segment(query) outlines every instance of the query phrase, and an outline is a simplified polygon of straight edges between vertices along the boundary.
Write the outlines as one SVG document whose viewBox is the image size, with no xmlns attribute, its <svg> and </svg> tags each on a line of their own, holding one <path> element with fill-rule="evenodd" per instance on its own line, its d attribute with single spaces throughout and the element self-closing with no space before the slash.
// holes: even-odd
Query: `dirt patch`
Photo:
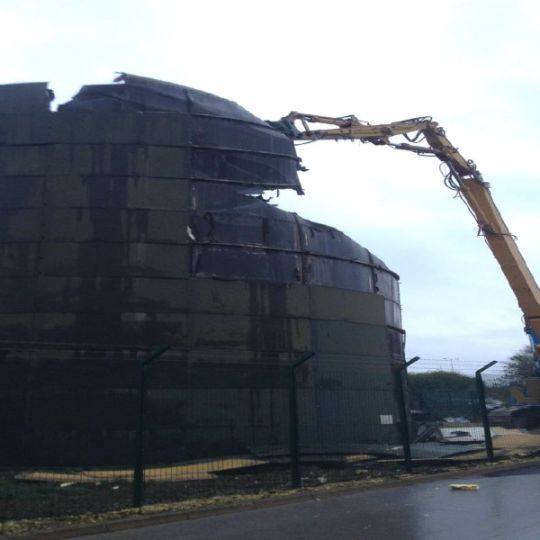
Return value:
<svg viewBox="0 0 540 540">
<path fill-rule="evenodd" d="M 147 467 L 144 473 L 145 481 L 187 481 L 216 479 L 219 472 L 228 472 L 247 467 L 252 467 L 266 464 L 266 461 L 249 458 L 240 457 L 224 459 L 201 461 L 176 466 L 156 467 Z M 89 483 L 104 482 L 133 481 L 133 470 L 108 469 L 86 470 L 74 472 L 40 471 L 23 472 L 15 476 L 15 480 L 60 483 Z"/>
</svg>

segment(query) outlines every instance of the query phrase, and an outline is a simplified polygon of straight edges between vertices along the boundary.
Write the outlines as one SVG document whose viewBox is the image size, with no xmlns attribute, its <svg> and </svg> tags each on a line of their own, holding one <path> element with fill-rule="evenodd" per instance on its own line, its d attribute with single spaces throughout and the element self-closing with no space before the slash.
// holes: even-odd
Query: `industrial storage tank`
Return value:
<svg viewBox="0 0 540 540">
<path fill-rule="evenodd" d="M 117 84 L 84 86 L 77 95 L 55 112 L 49 111 L 50 91 L 45 82 L 0 86 L 0 334 L 4 375 L 0 396 L 12 442 L 1 450 L 7 460 L 19 459 L 22 442 L 29 449 L 24 461 L 45 461 L 57 455 L 60 442 L 65 460 L 93 460 L 106 436 L 122 457 L 134 430 L 127 420 L 117 419 L 107 429 L 89 428 L 98 403 L 119 404 L 123 390 L 133 390 L 136 361 L 133 350 L 167 344 L 176 351 L 161 390 L 187 389 L 186 364 L 210 359 L 216 371 L 226 363 L 249 375 L 233 385 L 238 391 L 259 388 L 270 364 L 286 364 L 310 351 L 327 363 L 317 364 L 316 379 L 324 382 L 326 365 L 343 363 L 350 372 L 351 385 L 365 386 L 369 380 L 388 389 L 379 407 L 367 407 L 368 398 L 354 402 L 360 419 L 370 430 L 349 435 L 351 442 L 391 443 L 396 440 L 395 422 L 379 420 L 396 414 L 392 385 L 392 364 L 404 361 L 397 275 L 372 253 L 332 227 L 314 223 L 267 203 L 262 194 L 267 190 L 291 189 L 303 193 L 297 173 L 300 164 L 291 140 L 232 101 L 186 87 L 122 73 Z M 176 447 L 194 448 L 185 442 L 187 424 L 197 432 L 197 440 L 210 442 L 217 448 L 238 451 L 254 440 L 253 426 L 243 426 L 240 412 L 252 398 L 224 406 L 224 398 L 213 400 L 191 391 L 189 400 L 200 400 L 206 411 L 195 420 L 180 412 L 166 427 Z M 60 386 L 70 388 L 71 418 L 64 418 L 53 402 Z M 286 426 L 271 427 L 256 439 L 260 445 L 278 441 Z M 228 441 L 215 441 L 215 415 L 228 424 Z M 327 451 L 335 450 L 336 433 L 331 430 L 322 435 Z M 329 413 L 318 402 L 318 423 L 331 424 Z M 271 393 L 264 400 L 262 419 L 273 406 Z M 186 404 L 173 396 L 167 403 L 179 410 Z M 315 437 L 306 426 L 304 442 Z M 339 403 L 339 387 L 331 395 Z"/>
</svg>

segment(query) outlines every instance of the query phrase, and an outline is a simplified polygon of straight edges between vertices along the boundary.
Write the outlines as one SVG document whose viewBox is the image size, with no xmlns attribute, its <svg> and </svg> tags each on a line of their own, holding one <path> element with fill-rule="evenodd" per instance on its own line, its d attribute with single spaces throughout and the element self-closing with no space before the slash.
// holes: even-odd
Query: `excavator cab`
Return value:
<svg viewBox="0 0 540 540">
<path fill-rule="evenodd" d="M 536 333 L 534 329 L 529 326 L 525 326 L 525 331 L 529 337 L 530 342 L 532 351 L 534 356 L 535 364 L 535 376 L 540 378 L 540 338 Z"/>
</svg>

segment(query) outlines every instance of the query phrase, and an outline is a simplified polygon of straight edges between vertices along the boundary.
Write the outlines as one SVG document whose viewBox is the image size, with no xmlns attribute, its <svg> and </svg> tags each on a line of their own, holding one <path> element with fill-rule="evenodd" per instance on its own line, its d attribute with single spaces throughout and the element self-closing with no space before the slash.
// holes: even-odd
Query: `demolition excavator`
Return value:
<svg viewBox="0 0 540 540">
<path fill-rule="evenodd" d="M 399 150 L 409 151 L 419 155 L 437 157 L 445 166 L 444 183 L 462 199 L 478 224 L 478 234 L 484 237 L 515 295 L 522 312 L 525 330 L 530 339 L 535 360 L 536 376 L 540 377 L 540 290 L 534 278 L 516 244 L 515 238 L 510 232 L 492 198 L 489 184 L 484 179 L 472 160 L 465 159 L 447 138 L 444 129 L 429 117 L 422 117 L 386 124 L 371 125 L 351 115 L 337 118 L 292 112 L 278 121 L 269 123 L 294 140 L 309 142 L 323 140 L 350 140 L 386 146 Z M 530 386 L 529 395 L 535 394 L 540 404 L 540 378 Z"/>
</svg>

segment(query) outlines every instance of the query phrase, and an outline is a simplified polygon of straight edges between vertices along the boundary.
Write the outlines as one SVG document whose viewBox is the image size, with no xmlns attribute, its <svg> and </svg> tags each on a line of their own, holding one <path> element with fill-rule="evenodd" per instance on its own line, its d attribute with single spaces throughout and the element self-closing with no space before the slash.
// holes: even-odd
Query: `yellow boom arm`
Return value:
<svg viewBox="0 0 540 540">
<path fill-rule="evenodd" d="M 397 149 L 410 151 L 422 155 L 434 155 L 448 166 L 448 173 L 445 177 L 445 184 L 456 191 L 469 208 L 478 225 L 479 234 L 483 235 L 509 283 L 523 312 L 527 331 L 531 337 L 537 353 L 540 353 L 540 290 L 492 198 L 489 186 L 484 180 L 473 161 L 465 159 L 447 138 L 443 129 L 429 117 L 416 118 L 387 124 L 371 125 L 358 119 L 354 116 L 335 118 L 292 112 L 279 121 L 270 123 L 295 140 L 312 141 L 328 139 L 333 140 L 358 140 L 364 143 L 390 146 Z M 312 129 L 312 124 L 327 124 L 335 127 L 322 129 Z M 391 138 L 400 135 L 406 137 L 406 142 L 393 142 Z M 425 141 L 425 145 L 419 144 Z"/>
</svg>

